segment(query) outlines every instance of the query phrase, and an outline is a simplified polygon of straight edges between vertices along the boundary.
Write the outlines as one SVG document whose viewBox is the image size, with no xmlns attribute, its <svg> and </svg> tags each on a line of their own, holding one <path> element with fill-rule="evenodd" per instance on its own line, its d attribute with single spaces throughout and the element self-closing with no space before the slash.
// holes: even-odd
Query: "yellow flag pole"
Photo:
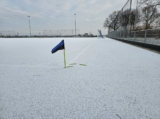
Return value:
<svg viewBox="0 0 160 119">
<path fill-rule="evenodd" d="M 63 50 L 64 52 L 64 68 L 66 68 L 66 56 L 65 49 Z"/>
</svg>

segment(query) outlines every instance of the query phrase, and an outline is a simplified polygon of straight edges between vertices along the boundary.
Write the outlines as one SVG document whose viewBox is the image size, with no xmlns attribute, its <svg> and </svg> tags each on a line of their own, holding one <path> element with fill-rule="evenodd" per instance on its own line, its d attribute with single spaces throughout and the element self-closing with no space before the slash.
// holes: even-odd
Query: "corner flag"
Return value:
<svg viewBox="0 0 160 119">
<path fill-rule="evenodd" d="M 61 50 L 65 49 L 64 40 L 62 40 L 58 45 L 53 48 L 51 52 L 52 54 L 58 51 L 59 50 Z"/>
<path fill-rule="evenodd" d="M 66 60 L 65 47 L 64 40 L 62 40 L 58 45 L 54 47 L 51 51 L 52 54 L 58 51 L 59 50 L 63 50 L 64 52 L 64 68 L 66 68 Z"/>
</svg>

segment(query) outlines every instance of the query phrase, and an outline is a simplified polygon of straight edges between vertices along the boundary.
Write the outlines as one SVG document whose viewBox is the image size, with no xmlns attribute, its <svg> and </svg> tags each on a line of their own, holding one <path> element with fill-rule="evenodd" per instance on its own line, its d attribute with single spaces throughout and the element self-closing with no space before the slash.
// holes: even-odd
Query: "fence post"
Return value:
<svg viewBox="0 0 160 119">
<path fill-rule="evenodd" d="M 160 37 L 160 28 L 159 30 L 159 39 Z"/>
<path fill-rule="evenodd" d="M 132 4 L 132 0 L 130 0 L 130 10 L 129 8 L 130 12 L 129 19 L 129 24 L 128 35 L 128 39 L 131 37 L 129 36 L 130 34 L 131 27 L 130 29 L 131 25 L 131 22 L 130 24 L 131 20 L 131 10 Z"/>
<path fill-rule="evenodd" d="M 118 38 L 118 31 L 116 29 L 116 38 Z"/>
<path fill-rule="evenodd" d="M 145 30 L 145 44 L 146 42 L 146 34 L 147 30 Z"/>
<path fill-rule="evenodd" d="M 135 30 L 134 32 L 134 42 L 135 40 Z"/>
<path fill-rule="evenodd" d="M 123 41 L 124 39 L 124 30 L 122 31 L 123 35 Z"/>
</svg>

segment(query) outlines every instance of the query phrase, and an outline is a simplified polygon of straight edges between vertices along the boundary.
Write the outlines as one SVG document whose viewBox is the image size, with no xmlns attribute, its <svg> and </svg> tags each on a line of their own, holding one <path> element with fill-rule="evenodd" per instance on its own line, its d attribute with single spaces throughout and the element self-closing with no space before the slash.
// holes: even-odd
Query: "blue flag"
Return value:
<svg viewBox="0 0 160 119">
<path fill-rule="evenodd" d="M 52 49 L 51 53 L 55 53 L 56 51 L 65 49 L 64 40 L 62 40 L 59 44 Z"/>
</svg>

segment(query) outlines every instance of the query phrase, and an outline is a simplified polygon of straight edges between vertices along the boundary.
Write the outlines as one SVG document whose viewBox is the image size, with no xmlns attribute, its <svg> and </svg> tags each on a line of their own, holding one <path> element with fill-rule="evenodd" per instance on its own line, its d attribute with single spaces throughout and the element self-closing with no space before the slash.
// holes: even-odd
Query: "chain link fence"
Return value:
<svg viewBox="0 0 160 119">
<path fill-rule="evenodd" d="M 129 37 L 130 21 L 131 8 L 132 0 L 128 0 L 121 10 L 120 10 L 115 18 L 109 26 L 108 29 L 108 36 L 111 37 L 117 37 L 117 35 L 122 38 L 124 38 L 124 39 Z"/>
<path fill-rule="evenodd" d="M 76 32 L 75 29 L 65 29 L 63 30 L 51 30 L 35 31 L 31 31 L 31 35 L 30 37 L 30 32 L 28 31 L 0 31 L 0 38 L 16 38 L 20 37 L 18 38 L 25 37 L 23 38 L 32 37 L 97 37 L 98 34 L 99 33 L 97 31 L 99 31 L 94 29 L 92 30 L 94 33 L 93 35 L 90 29 L 85 33 L 84 31 L 84 33 L 80 33 L 80 29 L 76 29 Z M 94 32 L 96 32 L 98 33 L 96 33 Z"/>
<path fill-rule="evenodd" d="M 114 31 L 110 33 L 109 37 L 121 40 L 127 40 L 137 42 L 145 43 L 149 44 L 158 45 L 160 46 L 160 29 L 149 29 L 145 30 L 132 31 L 129 33 L 129 37 L 125 37 L 125 34 L 124 36 L 123 31 Z"/>
<path fill-rule="evenodd" d="M 78 35 L 80 34 L 80 29 L 76 29 L 76 34 L 75 33 L 75 29 L 71 29 L 67 30 L 43 30 L 43 36 L 59 36 L 72 37 L 76 35 L 77 36 Z"/>
<path fill-rule="evenodd" d="M 145 16 L 147 20 L 147 15 L 148 15 L 150 11 L 151 14 L 150 8 L 146 8 L 146 6 L 142 7 L 141 8 L 142 3 L 138 2 L 138 0 L 134 1 L 136 4 L 136 8 L 133 8 L 132 10 L 133 2 L 132 0 L 128 0 L 121 10 L 120 10 L 115 18 L 109 26 L 108 29 L 108 37 L 117 39 L 122 40 L 127 40 L 136 42 L 140 42 L 148 44 L 159 45 L 160 45 L 160 28 L 156 28 L 157 26 L 152 27 L 152 29 L 150 29 L 151 27 L 143 20 Z M 151 9 L 159 10 L 156 8 L 152 6 L 150 6 L 154 8 Z M 143 12 L 145 13 L 142 13 Z"/>
<path fill-rule="evenodd" d="M 75 35 L 77 36 L 81 36 L 80 33 L 80 29 L 76 29 L 76 35 L 75 33 L 75 29 L 67 29 L 63 30 L 51 30 L 35 31 L 31 31 L 31 36 L 30 35 L 29 31 L 0 31 L 0 37 L 71 37 L 75 37 Z"/>
<path fill-rule="evenodd" d="M 16 31 L 0 31 L 0 35 L 1 37 L 4 36 L 16 36 L 17 35 Z"/>
</svg>

